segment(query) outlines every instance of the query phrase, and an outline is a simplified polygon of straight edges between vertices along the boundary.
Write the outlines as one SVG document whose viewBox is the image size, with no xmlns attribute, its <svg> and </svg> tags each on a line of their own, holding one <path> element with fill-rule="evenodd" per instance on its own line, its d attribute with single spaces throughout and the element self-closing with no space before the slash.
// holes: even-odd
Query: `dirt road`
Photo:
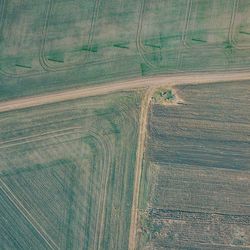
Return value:
<svg viewBox="0 0 250 250">
<path fill-rule="evenodd" d="M 23 98 L 13 100 L 4 102 L 0 102 L 0 112 L 15 110 L 52 103 L 75 99 L 84 97 L 101 95 L 110 93 L 118 91 L 128 90 L 145 87 L 155 87 L 163 85 L 174 86 L 172 85 L 191 83 L 197 84 L 200 83 L 218 82 L 225 81 L 237 81 L 246 80 L 250 79 L 250 72 L 222 72 L 220 73 L 203 73 L 181 74 L 153 77 L 143 78 L 131 80 L 97 86 L 81 88 L 72 90 L 68 90 L 61 92 L 52 93 L 38 96 L 34 96 Z"/>
<path fill-rule="evenodd" d="M 135 170 L 134 181 L 133 198 L 131 212 L 131 222 L 130 226 L 129 245 L 129 250 L 136 249 L 136 235 L 138 216 L 139 191 L 140 187 L 140 183 L 142 168 L 143 159 L 145 148 L 145 144 L 147 128 L 148 112 L 148 111 L 150 104 L 151 97 L 155 89 L 154 87 L 150 87 L 146 92 L 142 102 L 140 115 L 139 128 L 139 132 L 137 149 L 136 160 Z"/>
</svg>

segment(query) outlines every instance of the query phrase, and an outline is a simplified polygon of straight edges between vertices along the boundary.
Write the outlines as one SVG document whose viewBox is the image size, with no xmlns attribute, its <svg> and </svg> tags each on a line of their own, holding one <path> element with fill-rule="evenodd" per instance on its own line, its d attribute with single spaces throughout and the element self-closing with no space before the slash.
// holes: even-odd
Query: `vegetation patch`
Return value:
<svg viewBox="0 0 250 250">
<path fill-rule="evenodd" d="M 145 213 L 141 213 L 140 217 L 140 221 L 139 226 L 140 230 L 139 230 L 142 235 L 143 238 L 147 241 L 155 239 L 159 236 L 164 225 L 163 222 L 155 220 L 154 219 L 148 212 L 148 211 L 143 212 Z"/>
<path fill-rule="evenodd" d="M 177 99 L 175 91 L 172 89 L 162 89 L 164 88 L 157 90 L 153 96 L 152 95 L 152 100 L 153 104 L 158 104 L 165 105 L 172 104 L 176 104 L 176 101 Z"/>
</svg>

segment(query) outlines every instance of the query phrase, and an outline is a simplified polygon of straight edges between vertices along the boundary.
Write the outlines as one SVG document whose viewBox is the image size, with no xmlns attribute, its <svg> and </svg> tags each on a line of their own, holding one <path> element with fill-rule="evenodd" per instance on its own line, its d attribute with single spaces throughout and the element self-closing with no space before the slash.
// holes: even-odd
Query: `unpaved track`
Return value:
<svg viewBox="0 0 250 250">
<path fill-rule="evenodd" d="M 140 116 L 139 127 L 138 144 L 137 146 L 136 161 L 134 179 L 133 200 L 132 199 L 131 218 L 130 228 L 129 243 L 129 249 L 131 250 L 136 248 L 136 235 L 138 216 L 139 191 L 140 187 L 140 183 L 142 168 L 143 159 L 145 147 L 146 134 L 147 130 L 148 112 L 151 97 L 155 89 L 154 87 L 150 87 L 146 92 L 142 102 Z"/>
<path fill-rule="evenodd" d="M 195 83 L 193 84 L 215 82 L 229 81 L 233 81 L 250 80 L 250 72 L 222 72 L 220 73 L 203 73 L 181 74 L 153 77 L 143 78 L 109 84 L 98 86 L 92 87 L 88 87 L 70 90 L 37 96 L 33 96 L 4 102 L 0 102 L 0 112 L 2 112 L 25 108 L 47 104 L 64 101 L 71 100 L 84 97 L 101 95 L 124 90 L 129 90 L 138 88 L 149 87 L 155 87 L 159 86 L 164 85 L 172 86 L 178 84 Z"/>
</svg>

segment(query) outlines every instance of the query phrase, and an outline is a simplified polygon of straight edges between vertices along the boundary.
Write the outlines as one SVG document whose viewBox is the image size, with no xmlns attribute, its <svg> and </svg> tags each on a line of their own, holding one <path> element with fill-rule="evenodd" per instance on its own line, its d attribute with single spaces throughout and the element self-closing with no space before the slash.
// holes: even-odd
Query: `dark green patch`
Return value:
<svg viewBox="0 0 250 250">
<path fill-rule="evenodd" d="M 92 45 L 91 47 L 87 45 L 84 45 L 81 49 L 81 50 L 86 51 L 93 52 L 97 52 L 98 50 L 98 46 L 96 45 Z"/>
<path fill-rule="evenodd" d="M 112 114 L 117 114 L 117 110 L 116 108 L 111 106 L 112 107 L 110 107 L 99 109 L 94 110 L 95 115 L 100 116 L 106 116 Z"/>
<path fill-rule="evenodd" d="M 243 31 L 239 31 L 239 33 L 247 35 L 250 35 L 250 32 Z"/>
<path fill-rule="evenodd" d="M 119 43 L 112 45 L 117 48 L 128 49 L 129 49 L 128 43 Z"/>
<path fill-rule="evenodd" d="M 64 55 L 62 51 L 57 50 L 55 51 L 51 51 L 47 57 L 47 60 L 56 62 L 60 63 L 64 63 Z"/>
<path fill-rule="evenodd" d="M 143 76 L 147 75 L 148 72 L 150 72 L 150 69 L 148 65 L 144 63 L 141 63 L 140 67 L 141 65 L 141 75 Z"/>
<path fill-rule="evenodd" d="M 143 233 L 147 235 L 147 239 L 155 239 L 157 236 L 161 231 L 163 227 L 163 223 L 159 221 L 154 221 L 152 217 L 148 215 L 142 215 L 140 221 L 140 226 Z"/>
<path fill-rule="evenodd" d="M 171 101 L 172 100 L 176 97 L 175 96 L 172 90 L 170 89 L 166 91 L 160 91 L 157 93 L 157 97 L 158 96 L 164 99 L 165 100 Z M 155 98 L 157 98 L 156 96 Z"/>
<path fill-rule="evenodd" d="M 15 64 L 15 66 L 25 68 L 29 68 L 29 69 L 33 67 L 30 66 L 18 64 Z"/>
<path fill-rule="evenodd" d="M 207 43 L 207 41 L 201 39 L 193 38 L 191 40 L 196 42 Z"/>
<path fill-rule="evenodd" d="M 161 49 L 161 45 L 152 44 L 146 43 L 144 43 L 144 45 L 150 47 L 154 48 Z"/>
<path fill-rule="evenodd" d="M 46 58 L 50 61 L 59 62 L 60 63 L 64 63 L 64 60 L 62 60 L 51 58 Z"/>
<path fill-rule="evenodd" d="M 120 134 L 121 133 L 121 129 L 120 129 L 119 125 L 114 122 L 111 121 L 110 124 L 112 127 L 112 133 L 116 134 Z"/>
<path fill-rule="evenodd" d="M 227 49 L 233 49 L 233 45 L 228 41 L 227 41 L 225 42 L 224 43 L 224 48 Z"/>
</svg>

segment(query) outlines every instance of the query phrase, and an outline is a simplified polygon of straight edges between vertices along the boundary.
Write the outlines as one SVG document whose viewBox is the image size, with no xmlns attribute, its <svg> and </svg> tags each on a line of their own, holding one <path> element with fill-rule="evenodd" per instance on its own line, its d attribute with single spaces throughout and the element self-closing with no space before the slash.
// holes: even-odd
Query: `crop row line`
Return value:
<svg viewBox="0 0 250 250">
<path fill-rule="evenodd" d="M 51 249 L 59 249 L 59 247 L 57 245 L 50 237 L 41 226 L 24 206 L 20 201 L 13 193 L 10 189 L 0 177 L 0 187 L 1 189 L 12 203 L 15 205 L 18 210 L 32 226 L 41 237 Z"/>
</svg>

